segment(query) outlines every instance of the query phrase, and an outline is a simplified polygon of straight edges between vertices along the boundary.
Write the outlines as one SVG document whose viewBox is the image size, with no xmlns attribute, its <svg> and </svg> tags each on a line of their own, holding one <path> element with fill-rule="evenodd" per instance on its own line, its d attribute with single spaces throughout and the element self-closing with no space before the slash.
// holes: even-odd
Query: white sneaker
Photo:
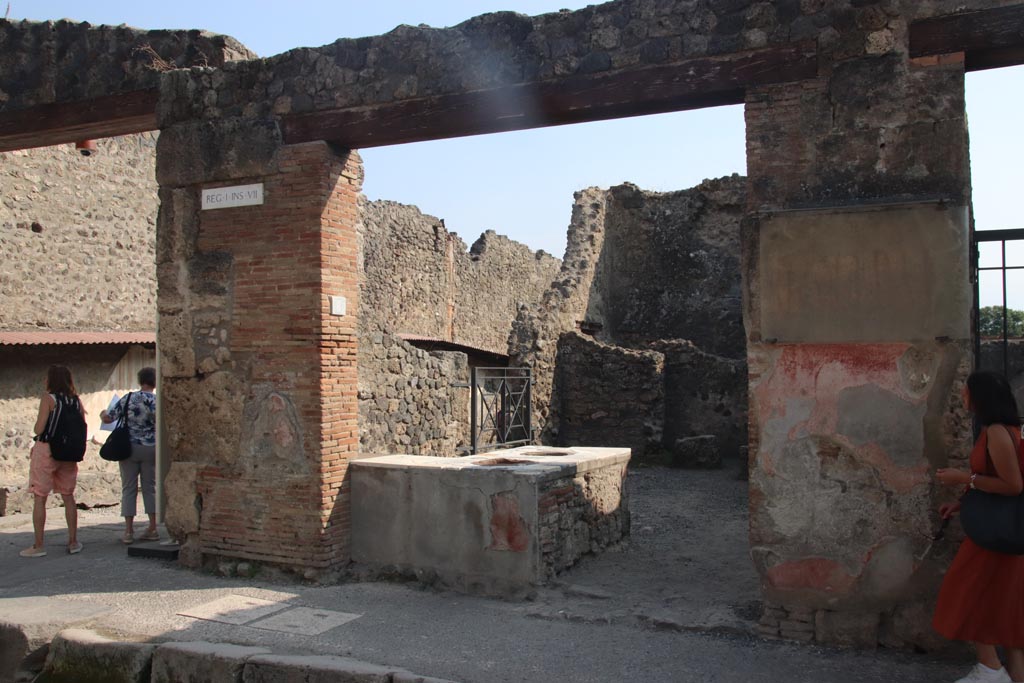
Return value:
<svg viewBox="0 0 1024 683">
<path fill-rule="evenodd" d="M 1004 666 L 997 670 L 992 669 L 980 663 L 979 663 L 964 677 L 959 679 L 954 683 L 1013 683 L 1010 677 Z"/>
</svg>

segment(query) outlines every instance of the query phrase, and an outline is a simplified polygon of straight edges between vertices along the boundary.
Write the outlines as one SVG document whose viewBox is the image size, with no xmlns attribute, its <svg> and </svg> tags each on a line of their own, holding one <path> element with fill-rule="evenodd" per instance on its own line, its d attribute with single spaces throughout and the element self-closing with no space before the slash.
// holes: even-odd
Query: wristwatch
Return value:
<svg viewBox="0 0 1024 683">
<path fill-rule="evenodd" d="M 969 488 L 972 489 L 976 489 L 976 485 L 975 482 L 977 475 L 978 477 L 977 473 L 972 473 L 970 477 Z"/>
</svg>

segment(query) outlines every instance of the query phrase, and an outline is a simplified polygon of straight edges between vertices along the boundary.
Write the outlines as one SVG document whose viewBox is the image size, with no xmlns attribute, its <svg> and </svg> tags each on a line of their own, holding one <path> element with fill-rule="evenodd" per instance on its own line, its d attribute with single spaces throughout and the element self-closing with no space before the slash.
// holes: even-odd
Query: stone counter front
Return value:
<svg viewBox="0 0 1024 683">
<path fill-rule="evenodd" d="M 352 464 L 352 560 L 369 568 L 398 571 L 469 592 L 495 594 L 517 593 L 539 584 L 576 563 L 583 554 L 599 552 L 629 534 L 629 511 L 624 485 L 630 450 L 622 448 L 553 448 L 529 446 L 455 459 L 400 455 L 355 460 Z"/>
</svg>

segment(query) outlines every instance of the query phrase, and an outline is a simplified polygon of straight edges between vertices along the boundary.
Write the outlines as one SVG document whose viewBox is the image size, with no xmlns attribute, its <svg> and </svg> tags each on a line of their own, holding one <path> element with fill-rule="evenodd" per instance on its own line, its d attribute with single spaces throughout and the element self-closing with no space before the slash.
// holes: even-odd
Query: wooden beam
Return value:
<svg viewBox="0 0 1024 683">
<path fill-rule="evenodd" d="M 0 111 L 0 152 L 74 142 L 79 140 L 99 138 L 142 132 L 157 129 L 156 106 L 159 93 L 157 89 L 148 89 L 75 102 L 48 104 L 10 112 Z"/>
<path fill-rule="evenodd" d="M 593 74 L 482 91 L 430 97 L 371 106 L 289 115 L 282 120 L 283 139 L 290 144 L 324 139 L 353 149 L 667 112 L 743 102 L 747 87 L 814 78 L 817 74 L 817 57 L 813 44 L 752 51 L 728 56 L 694 59 L 678 63 L 625 70 L 608 74 Z"/>
<path fill-rule="evenodd" d="M 912 58 L 959 52 L 965 52 L 965 67 L 968 71 L 1024 64 L 1024 3 L 1003 7 L 962 13 L 927 19 L 912 23 L 909 30 L 910 44 L 910 54 Z"/>
</svg>

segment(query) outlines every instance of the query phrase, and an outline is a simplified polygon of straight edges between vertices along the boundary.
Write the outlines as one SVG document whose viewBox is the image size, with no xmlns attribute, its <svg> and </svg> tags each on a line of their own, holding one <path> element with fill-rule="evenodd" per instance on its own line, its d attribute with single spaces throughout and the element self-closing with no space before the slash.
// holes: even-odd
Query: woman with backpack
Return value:
<svg viewBox="0 0 1024 683">
<path fill-rule="evenodd" d="M 35 440 L 30 456 L 29 490 L 34 499 L 33 511 L 34 545 L 20 552 L 21 557 L 45 557 L 44 534 L 47 498 L 52 490 L 63 498 L 68 532 L 67 552 L 74 555 L 82 551 L 82 545 L 77 539 L 77 511 L 74 492 L 77 481 L 78 463 L 85 454 L 85 410 L 77 394 L 70 370 L 64 366 L 53 365 L 48 370 L 45 386 L 46 393 L 42 395 L 34 428 Z"/>
<path fill-rule="evenodd" d="M 133 524 L 136 513 L 140 478 L 144 508 L 149 518 L 148 529 L 139 536 L 139 540 L 160 540 L 157 528 L 155 491 L 156 471 L 155 455 L 156 451 L 156 373 L 153 367 L 145 367 L 136 374 L 141 391 L 131 392 L 121 399 L 109 413 L 105 410 L 100 413 L 101 421 L 109 424 L 122 418 L 126 419 L 131 445 L 131 456 L 119 462 L 122 485 L 122 496 L 121 511 L 126 523 L 122 543 L 131 544 L 135 540 Z"/>
<path fill-rule="evenodd" d="M 933 621 L 934 629 L 947 638 L 974 642 L 979 662 L 966 677 L 959 679 L 958 683 L 989 681 L 1005 683 L 1024 681 L 1024 555 L 1010 555 L 983 548 L 968 537 L 963 542 L 944 579 L 939 595 Z M 1019 496 L 1024 488 L 1024 450 L 1021 446 L 1021 424 L 1018 407 L 1008 382 L 1002 376 L 988 372 L 975 372 L 968 378 L 964 393 L 965 404 L 982 426 L 982 431 L 970 455 L 970 472 L 943 467 L 937 471 L 936 478 L 942 485 L 964 487 L 1002 496 Z M 960 511 L 960 502 L 943 504 L 939 511 L 944 519 Z M 1003 668 L 996 646 L 1003 646 L 1008 668 Z"/>
</svg>

